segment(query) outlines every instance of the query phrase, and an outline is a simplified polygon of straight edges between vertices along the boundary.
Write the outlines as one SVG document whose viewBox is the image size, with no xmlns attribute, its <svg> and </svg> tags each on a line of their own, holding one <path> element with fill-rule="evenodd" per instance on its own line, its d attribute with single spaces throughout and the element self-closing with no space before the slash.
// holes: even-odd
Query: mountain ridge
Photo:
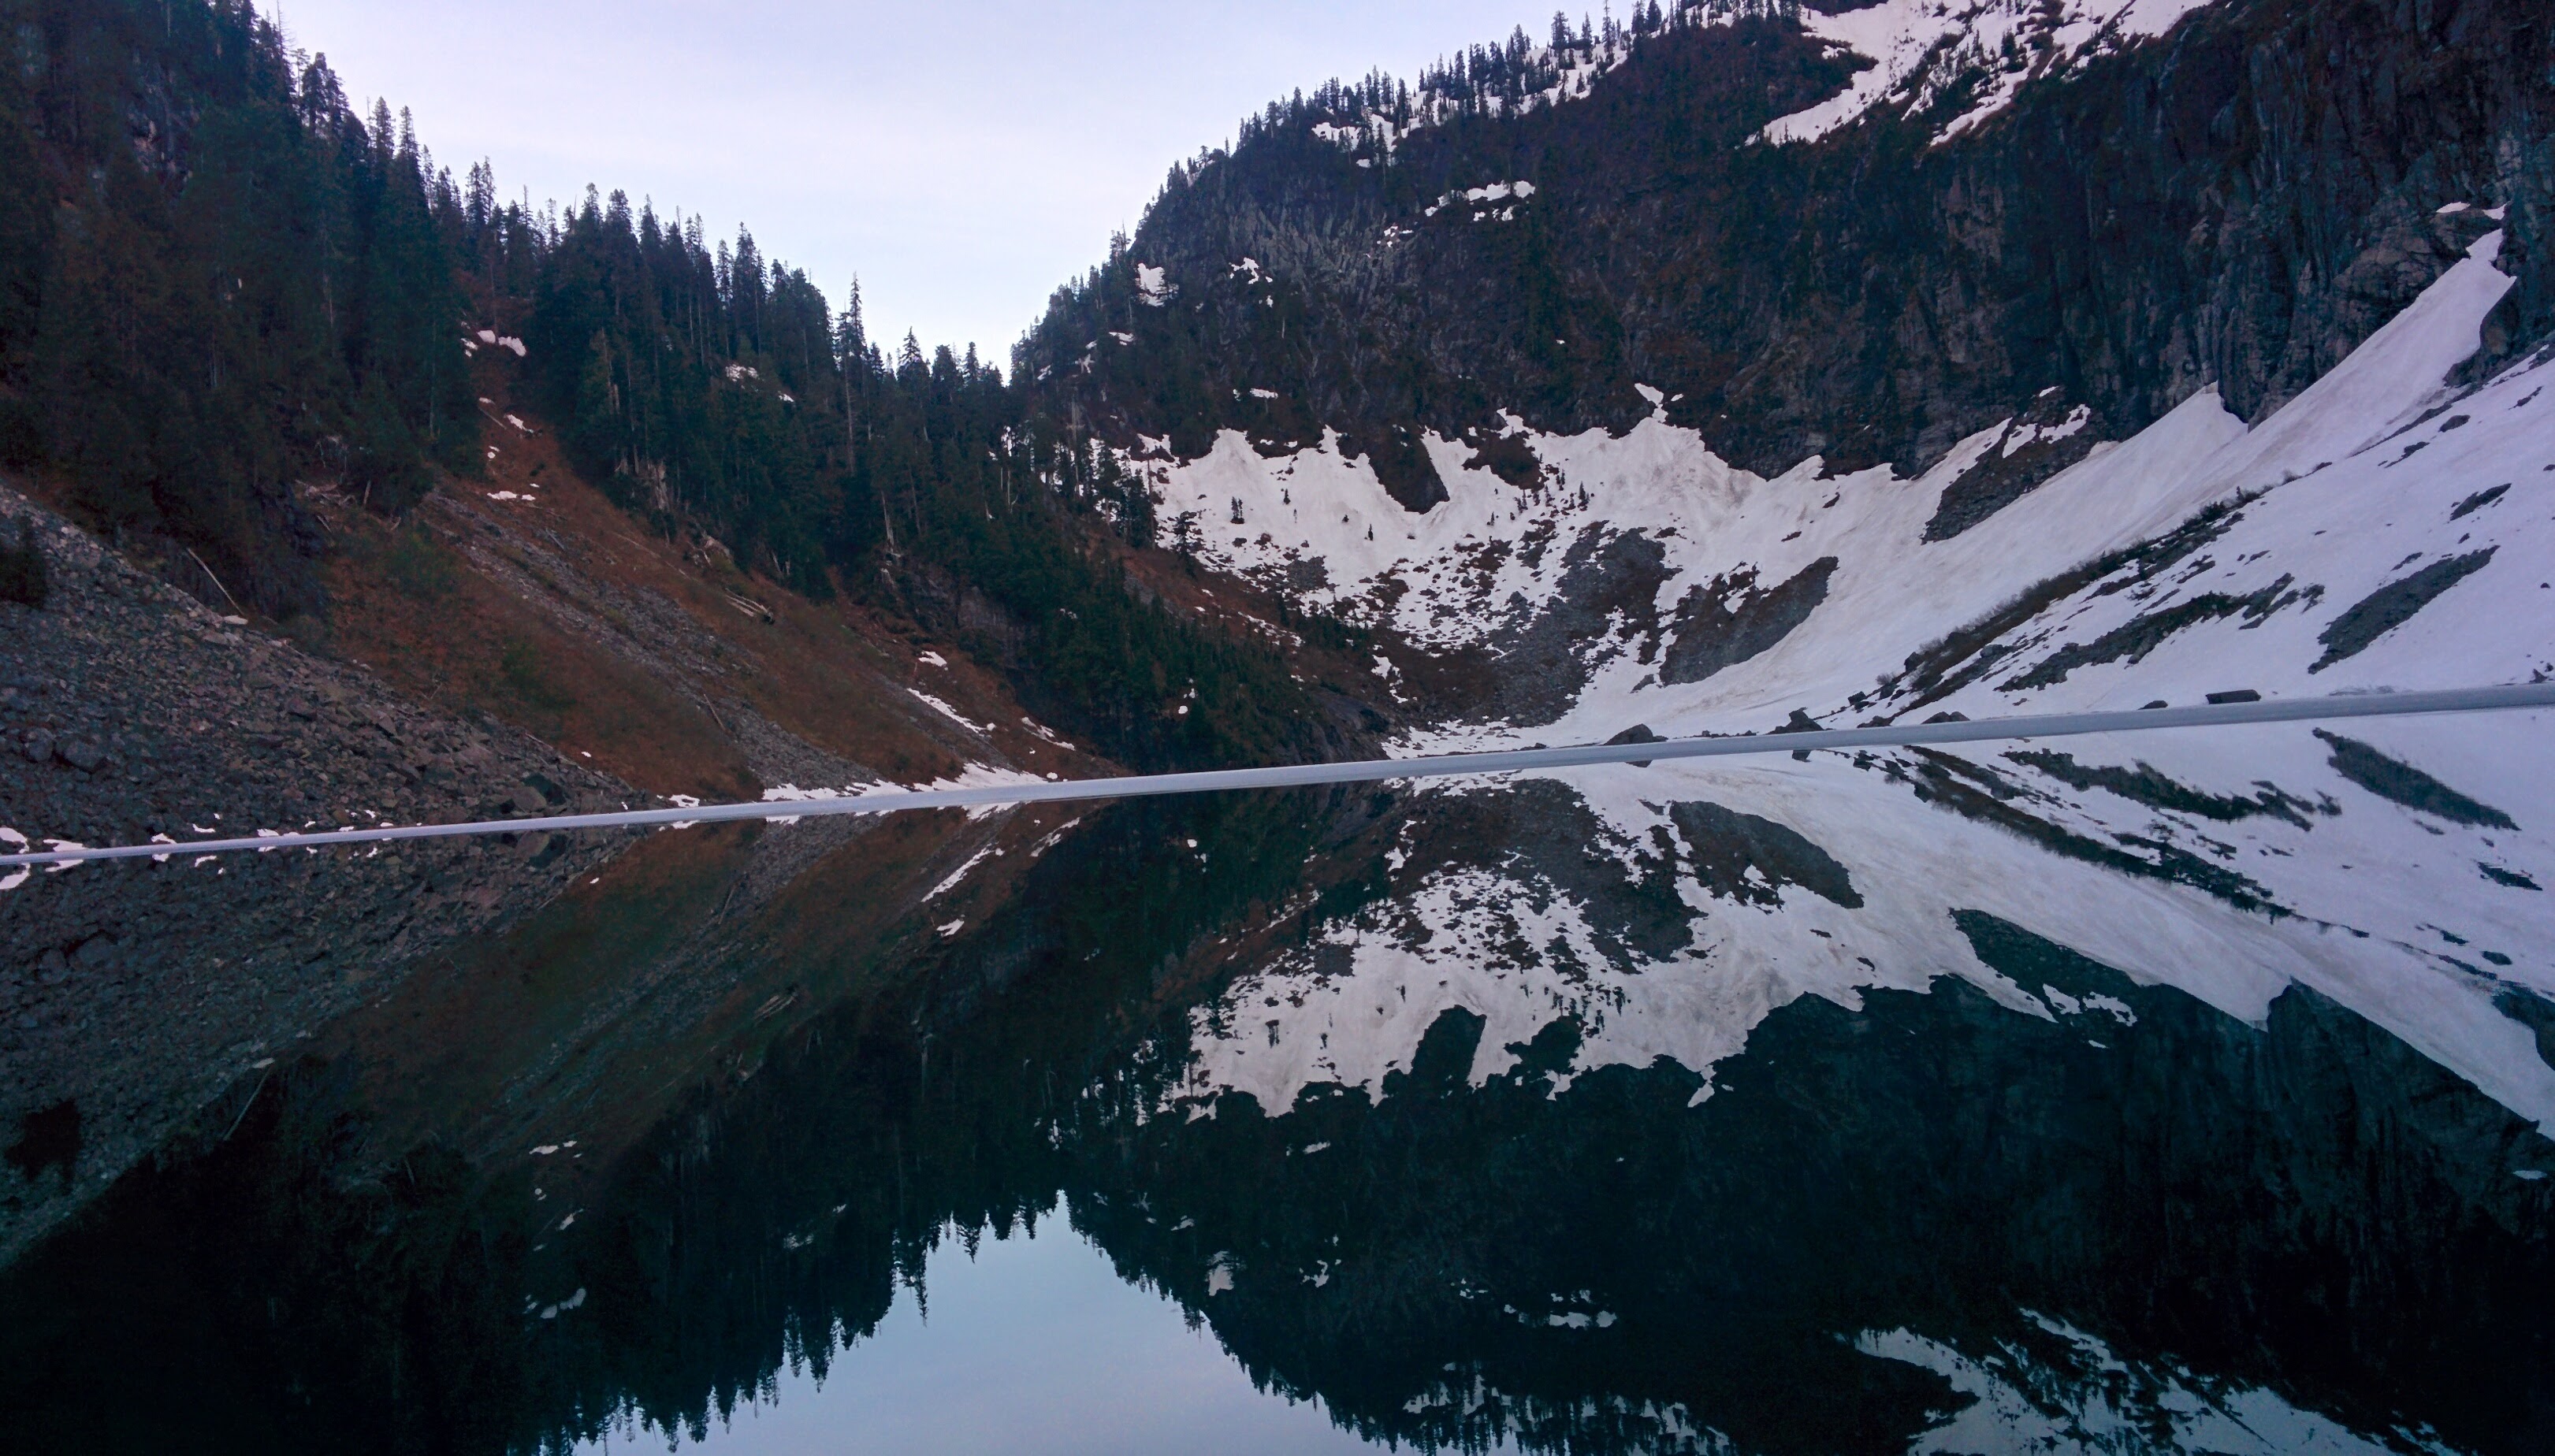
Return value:
<svg viewBox="0 0 2555 1456">
<path fill-rule="evenodd" d="M 1969 433 L 2054 385 L 2116 434 L 2142 426 L 2209 382 L 2249 421 L 2296 393 L 2453 262 L 2470 237 L 2439 231 L 2434 208 L 2479 196 L 2511 207 L 2509 261 L 2521 284 L 2489 357 L 2555 322 L 2540 257 L 2549 199 L 2543 39 L 2512 6 L 2409 7 L 2228 0 L 2193 10 L 2168 34 L 2033 79 L 1984 123 L 1937 147 L 1922 96 L 1807 142 L 1765 147 L 1747 140 L 1844 76 L 1845 62 L 1800 25 L 1764 16 L 1662 26 L 1567 104 L 1457 117 L 1401 135 L 1387 157 L 1355 157 L 1315 132 L 1354 121 L 1367 102 L 1327 90 L 1260 117 L 1233 149 L 1179 169 L 1120 258 L 1059 300 L 1019 356 L 1061 413 L 1092 421 L 1121 445 L 1152 434 L 1192 455 L 1218 425 L 1302 445 L 1328 424 L 1348 437 L 1418 425 L 1467 438 L 1503 408 L 1545 429 L 1622 428 L 1643 413 L 1633 384 L 1657 386 L 1733 461 L 1771 475 L 1815 452 L 1848 469 L 1887 460 L 1912 475 Z M 1425 463 L 1377 442 L 1382 473 L 1414 510 L 1436 499 Z M 1538 189 L 1525 201 L 1436 213 L 1441 198 L 1525 180 Z M 1161 271 L 1185 308 L 1145 307 L 1138 269 Z M 1130 331 L 1166 360 L 1126 359 L 1093 341 Z"/>
</svg>

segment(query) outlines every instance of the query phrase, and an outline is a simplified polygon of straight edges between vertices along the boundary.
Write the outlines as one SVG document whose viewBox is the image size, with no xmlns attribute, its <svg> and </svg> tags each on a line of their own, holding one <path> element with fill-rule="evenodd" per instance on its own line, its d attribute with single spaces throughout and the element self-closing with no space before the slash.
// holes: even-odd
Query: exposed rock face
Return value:
<svg viewBox="0 0 2555 1456">
<path fill-rule="evenodd" d="M 1667 683 L 1698 681 L 1723 668 L 1761 654 L 1796 627 L 1826 599 L 1829 582 L 1839 562 L 1827 555 L 1775 585 L 1760 588 L 1754 570 L 1723 576 L 1706 586 L 1690 587 L 1674 618 L 1675 637 L 1663 657 L 1659 677 Z"/>
<path fill-rule="evenodd" d="M 2002 114 L 1938 146 L 1939 114 L 1889 102 L 1817 143 L 1752 144 L 1757 129 L 1838 88 L 1855 65 L 1781 21 L 1672 31 L 1577 99 L 1518 116 L 1464 118 L 1404 135 L 1389 159 L 1352 154 L 1290 121 L 1173 180 L 1117 269 L 1051 315 L 1023 356 L 1081 419 L 1196 452 L 1221 425 L 1301 445 L 1332 425 L 1354 440 L 1424 425 L 1452 439 L 1510 409 L 1540 429 L 1622 428 L 1646 411 L 1635 385 L 1653 386 L 1730 460 L 1769 475 L 1817 453 L 1838 469 L 1891 461 L 1906 475 L 2055 388 L 2057 408 L 2090 407 L 2102 437 L 2123 438 L 2210 382 L 2247 421 L 2293 397 L 2439 275 L 2506 208 L 2504 263 L 2521 281 L 2488 329 L 2488 359 L 2555 323 L 2555 276 L 2544 264 L 2555 207 L 2555 97 L 2542 15 L 2522 0 L 2377 6 L 2326 0 L 2253 0 L 2203 7 L 2167 36 L 2023 89 Z M 1935 529 L 1947 536 L 2056 469 L 2092 432 L 1984 476 Z M 1530 178 L 1532 194 L 1487 208 L 1430 206 L 1453 191 Z M 1177 294 L 1169 306 L 1131 306 L 1134 263 L 1160 270 Z M 1433 479 L 1395 479 L 1392 493 L 1415 511 L 1441 495 Z M 1133 346 L 1083 353 L 1102 328 L 1132 331 Z"/>
<path fill-rule="evenodd" d="M 36 520 L 52 592 L 43 610 L 0 603 L 0 822 L 33 839 L 100 844 L 172 840 L 172 859 L 35 874 L 0 898 L 0 1139 L 18 1142 L 30 1116 L 78 1130 L 62 1155 L 0 1171 L 0 1260 L 158 1142 L 179 1119 L 307 1030 L 363 1001 L 415 954 L 542 905 L 620 842 L 545 835 L 189 862 L 183 840 L 328 826 L 606 810 L 636 801 L 630 789 L 492 720 L 462 721 L 425 712 L 364 675 L 229 622 L 141 572 L 16 493 L 0 487 L 0 517 Z"/>
</svg>

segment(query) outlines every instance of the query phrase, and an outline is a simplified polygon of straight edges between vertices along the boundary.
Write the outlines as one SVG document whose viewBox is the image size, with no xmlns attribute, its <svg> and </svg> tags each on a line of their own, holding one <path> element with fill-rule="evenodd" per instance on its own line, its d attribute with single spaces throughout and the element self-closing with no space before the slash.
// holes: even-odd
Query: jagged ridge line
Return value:
<svg viewBox="0 0 2555 1456">
<path fill-rule="evenodd" d="M 823 817 L 1043 803 L 1488 775 L 1590 766 L 1815 751 L 2008 741 L 2114 733 L 2555 707 L 2555 681 L 2418 692 L 2353 694 L 2139 710 L 2031 715 L 1965 721 L 1527 749 L 946 789 L 888 790 L 829 799 L 763 801 L 575 815 L 278 834 L 257 837 L 0 854 L 0 868 L 57 867 L 119 859 L 188 857 L 425 839 Z"/>
</svg>

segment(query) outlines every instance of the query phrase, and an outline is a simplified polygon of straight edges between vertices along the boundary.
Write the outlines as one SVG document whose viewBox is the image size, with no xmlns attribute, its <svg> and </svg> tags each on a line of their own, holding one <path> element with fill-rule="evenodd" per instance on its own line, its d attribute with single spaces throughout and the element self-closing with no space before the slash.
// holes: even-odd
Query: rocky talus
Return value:
<svg viewBox="0 0 2555 1456">
<path fill-rule="evenodd" d="M 548 835 L 198 860 L 182 844 L 215 834 L 619 808 L 639 801 L 632 789 L 490 718 L 453 718 L 426 711 L 352 667 L 320 660 L 215 613 L 146 574 L 17 492 L 0 486 L 0 519 L 34 522 L 51 588 L 42 608 L 0 603 L 0 822 L 37 844 L 174 841 L 170 858 L 30 875 L 0 898 L 0 1136 L 11 1148 L 0 1173 L 0 1262 L 129 1165 L 210 1096 L 260 1072 L 301 1034 L 373 996 L 420 953 L 540 907 L 621 841 Z"/>
</svg>

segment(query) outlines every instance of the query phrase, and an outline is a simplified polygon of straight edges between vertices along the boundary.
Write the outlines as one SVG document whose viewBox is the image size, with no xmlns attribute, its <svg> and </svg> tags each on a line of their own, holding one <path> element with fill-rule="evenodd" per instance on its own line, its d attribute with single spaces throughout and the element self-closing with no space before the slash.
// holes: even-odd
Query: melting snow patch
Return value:
<svg viewBox="0 0 2555 1456">
<path fill-rule="evenodd" d="M 865 785 L 851 790 L 853 796 L 890 792 L 1008 788 L 1040 784 L 1045 782 L 1037 776 L 1014 770 L 1000 769 L 984 764 L 969 764 L 956 777 L 908 786 L 879 783 Z M 979 819 L 1002 812 L 1015 805 L 998 800 L 993 802 L 965 806 L 964 811 L 969 819 Z"/>
<path fill-rule="evenodd" d="M 1047 728 L 1031 717 L 1024 716 L 1020 721 L 1027 730 L 1043 741 L 1067 751 L 1075 751 L 1075 745 L 1068 741 L 1062 739 Z M 1049 774 L 1046 778 L 1051 780 L 1056 776 Z"/>
<path fill-rule="evenodd" d="M 1423 216 L 1433 216 L 1442 210 L 1458 203 L 1477 204 L 1504 202 L 1513 197 L 1519 200 L 1530 198 L 1537 189 L 1529 181 L 1520 181 L 1513 182 L 1505 182 L 1442 194 L 1433 204 L 1423 209 Z"/>
<path fill-rule="evenodd" d="M 980 736 L 990 735 L 992 729 L 990 724 L 979 724 L 963 716 L 951 705 L 935 696 L 909 688 L 912 695 L 950 720 Z"/>
</svg>

